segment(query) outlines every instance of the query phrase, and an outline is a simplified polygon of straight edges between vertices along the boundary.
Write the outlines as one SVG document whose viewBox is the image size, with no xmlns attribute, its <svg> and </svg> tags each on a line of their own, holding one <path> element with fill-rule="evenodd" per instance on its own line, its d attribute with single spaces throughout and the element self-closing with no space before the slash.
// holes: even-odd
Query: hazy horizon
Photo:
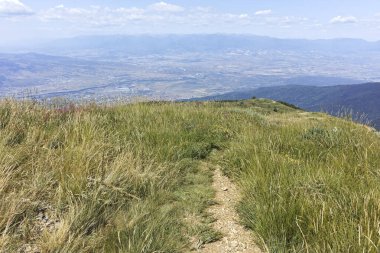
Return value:
<svg viewBox="0 0 380 253">
<path fill-rule="evenodd" d="M 12 43 L 8 43 L 0 42 L 0 53 L 4 53 L 29 52 L 34 52 L 34 50 L 39 49 L 45 45 L 50 46 L 56 42 L 60 42 L 66 40 L 73 40 L 82 38 L 101 37 L 157 37 L 184 36 L 205 36 L 210 35 L 231 36 L 254 37 L 270 38 L 271 39 L 285 40 L 314 41 L 324 41 L 353 40 L 364 41 L 369 43 L 373 43 L 380 42 L 380 40 L 370 40 L 361 38 L 347 37 L 318 38 L 301 38 L 303 37 L 296 38 L 286 37 L 282 37 L 263 35 L 244 33 L 141 33 L 129 34 L 115 33 L 113 34 L 86 34 L 80 35 L 66 36 L 48 39 L 38 39 L 27 41 L 20 41 Z"/>
<path fill-rule="evenodd" d="M 34 1 L 28 0 L 0 0 L 0 31 L 2 35 L 1 47 L 40 43 L 58 39 L 94 35 L 129 35 L 152 34 L 238 34 L 264 36 L 287 39 L 323 39 L 344 38 L 363 39 L 369 41 L 378 41 L 380 37 L 380 2 L 373 0 L 364 0 L 359 6 L 356 1 L 351 0 L 343 2 L 338 0 L 328 1 L 324 0 L 312 3 L 296 0 L 291 3 L 285 3 L 272 0 L 239 0 L 231 2 L 224 2 L 212 0 L 204 1 L 185 1 L 181 0 L 163 1 L 115 1 L 88 0 L 77 2 L 62 0 L 45 1 L 41 0 Z"/>
<path fill-rule="evenodd" d="M 380 81 L 380 2 L 373 0 L 364 0 L 359 6 L 355 0 L 338 0 L 310 2 L 295 0 L 288 3 L 271 0 L 202 1 L 166 0 L 117 1 L 91 0 L 75 1 L 63 0 L 0 0 L 0 31 L 3 36 L 0 42 L 0 95 L 5 96 L 35 89 L 40 97 L 66 96 L 72 98 L 94 98 L 100 100 L 119 96 L 130 97 L 140 96 L 164 99 L 178 99 L 204 96 L 260 87 L 297 84 L 323 86 Z"/>
</svg>

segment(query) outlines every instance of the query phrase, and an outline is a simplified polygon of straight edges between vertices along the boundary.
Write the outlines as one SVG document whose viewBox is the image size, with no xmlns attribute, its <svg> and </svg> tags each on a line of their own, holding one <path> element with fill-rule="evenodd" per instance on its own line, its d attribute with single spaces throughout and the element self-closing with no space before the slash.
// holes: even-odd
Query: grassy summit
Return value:
<svg viewBox="0 0 380 253">
<path fill-rule="evenodd" d="M 238 184 L 244 196 L 237 208 L 243 223 L 252 230 L 253 235 L 264 249 L 274 252 L 377 252 L 380 248 L 380 137 L 370 129 L 352 122 L 317 113 L 308 113 L 268 100 L 256 99 L 236 102 L 150 103 L 123 104 L 110 106 L 83 105 L 54 108 L 29 102 L 1 101 L 0 109 L 0 252 L 178 252 L 186 252 L 193 246 L 217 240 L 222 236 L 211 228 L 212 219 L 205 209 L 213 203 L 214 192 L 211 187 L 213 165 L 220 165 L 224 172 Z"/>
</svg>

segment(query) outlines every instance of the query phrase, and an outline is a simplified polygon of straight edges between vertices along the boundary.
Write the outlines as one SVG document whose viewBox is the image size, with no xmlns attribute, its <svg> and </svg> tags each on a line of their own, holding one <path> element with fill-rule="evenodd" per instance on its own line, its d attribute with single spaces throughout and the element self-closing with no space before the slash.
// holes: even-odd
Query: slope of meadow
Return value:
<svg viewBox="0 0 380 253">
<path fill-rule="evenodd" d="M 19 102 L 5 100 L 0 103 L 0 252 L 186 252 L 194 246 L 217 240 L 222 235 L 211 227 L 213 219 L 205 210 L 213 204 L 212 169 L 217 164 L 239 186 L 243 197 L 237 207 L 243 224 L 248 227 L 263 249 L 272 252 L 378 252 L 380 245 L 380 139 L 375 132 L 364 126 L 318 113 L 303 112 L 269 100 L 256 99 L 236 102 L 174 103 L 157 102 L 101 106 L 97 105 L 65 106 L 43 105 L 29 101 Z"/>
</svg>

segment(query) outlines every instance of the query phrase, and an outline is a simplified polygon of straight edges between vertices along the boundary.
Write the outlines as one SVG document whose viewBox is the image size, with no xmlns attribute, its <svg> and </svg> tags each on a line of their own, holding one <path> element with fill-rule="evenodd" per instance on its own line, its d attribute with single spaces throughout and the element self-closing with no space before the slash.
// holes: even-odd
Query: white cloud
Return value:
<svg viewBox="0 0 380 253">
<path fill-rule="evenodd" d="M 234 31 L 234 27 L 238 27 L 242 31 L 246 32 L 250 28 L 255 29 L 260 26 L 270 28 L 279 27 L 281 28 L 296 25 L 308 25 L 311 21 L 302 17 L 269 15 L 273 12 L 270 10 L 263 10 L 255 15 L 250 15 L 246 13 L 231 13 L 221 12 L 211 8 L 197 7 L 185 9 L 182 7 L 168 4 L 163 2 L 160 2 L 153 5 L 149 5 L 143 8 L 126 7 L 122 8 L 112 8 L 108 7 L 92 6 L 84 8 L 73 8 L 60 5 L 50 9 L 39 12 L 37 16 L 43 21 L 48 22 L 64 22 L 76 28 L 84 30 L 89 29 L 97 29 L 102 32 L 106 26 L 108 30 L 119 30 L 129 29 L 144 30 L 144 32 L 156 32 L 158 28 L 162 31 L 167 31 L 170 29 L 179 31 L 185 26 L 189 30 L 208 27 L 216 28 L 221 27 L 225 30 Z"/>
<path fill-rule="evenodd" d="M 239 17 L 241 19 L 245 19 L 249 18 L 249 15 L 244 13 L 245 14 L 240 14 Z"/>
<path fill-rule="evenodd" d="M 268 9 L 264 10 L 260 10 L 255 12 L 256 17 L 257 16 L 261 16 L 268 15 L 272 14 L 272 10 Z"/>
<path fill-rule="evenodd" d="M 59 21 L 59 20 L 73 23 L 77 23 L 96 26 L 117 26 L 124 25 L 131 22 L 134 22 L 145 19 L 148 19 L 148 17 L 144 15 L 145 10 L 137 8 L 121 8 L 113 9 L 105 7 L 93 6 L 85 9 L 83 8 L 69 8 L 62 5 L 58 5 L 58 6 L 39 13 L 40 19 L 44 21 L 50 21 L 54 20 Z"/>
<path fill-rule="evenodd" d="M 164 2 L 159 2 L 154 4 L 153 4 L 149 6 L 149 10 L 150 9 L 154 11 L 163 12 L 181 12 L 185 10 L 183 7 L 176 5 L 171 4 Z"/>
<path fill-rule="evenodd" d="M 358 19 L 356 17 L 352 16 L 337 16 L 333 18 L 330 21 L 331 24 L 342 24 L 353 23 L 357 23 L 358 21 Z"/>
<path fill-rule="evenodd" d="M 0 16 L 5 16 L 24 15 L 29 15 L 33 13 L 31 9 L 18 0 L 0 0 Z"/>
<path fill-rule="evenodd" d="M 308 18 L 303 17 L 291 16 L 266 16 L 268 17 L 257 19 L 257 21 L 262 25 L 264 25 L 274 27 L 283 27 L 288 28 L 294 26 L 304 26 L 309 25 L 313 23 L 313 21 L 308 19 Z"/>
</svg>

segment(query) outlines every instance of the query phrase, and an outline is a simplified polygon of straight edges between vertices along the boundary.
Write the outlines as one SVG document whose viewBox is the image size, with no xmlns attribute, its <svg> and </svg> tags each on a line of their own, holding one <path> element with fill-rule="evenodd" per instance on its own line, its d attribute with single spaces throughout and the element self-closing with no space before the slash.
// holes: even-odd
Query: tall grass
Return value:
<svg viewBox="0 0 380 253">
<path fill-rule="evenodd" d="M 303 117 L 298 114 L 291 113 L 283 116 L 266 116 L 266 124 L 254 122 L 244 119 L 241 123 L 241 133 L 225 153 L 222 162 L 225 172 L 235 178 L 241 185 L 244 196 L 238 208 L 245 224 L 261 237 L 271 252 L 379 252 L 380 248 L 380 161 L 380 140 L 375 133 L 354 123 L 316 114 Z"/>
<path fill-rule="evenodd" d="M 212 109 L 205 107 L 194 110 L 194 106 L 163 104 L 151 105 L 142 103 L 130 105 L 115 105 L 111 107 L 102 107 L 94 105 L 69 106 L 50 109 L 32 102 L 3 101 L 0 108 L 0 252 L 10 252 L 34 250 L 46 252 L 178 252 L 188 248 L 191 237 L 204 242 L 215 240 L 219 235 L 208 226 L 211 221 L 204 209 L 212 203 L 211 172 L 196 161 L 207 157 L 214 147 L 220 146 L 227 140 L 224 132 L 217 127 L 219 119 Z M 186 217 L 194 217 L 196 222 L 187 222 Z"/>
<path fill-rule="evenodd" d="M 165 252 L 188 252 L 192 246 L 216 240 L 222 236 L 210 226 L 212 219 L 205 209 L 213 203 L 212 172 L 206 163 L 218 163 L 229 176 L 241 187 L 243 198 L 238 208 L 243 222 L 271 252 L 378 252 L 380 245 L 380 155 L 380 139 L 371 129 L 323 114 L 303 112 L 269 100 L 256 99 L 236 102 L 188 103 L 151 103 L 115 104 L 111 106 L 88 105 L 40 104 L 30 101 L 19 102 L 8 100 L 0 101 L 0 252 Z"/>
</svg>

